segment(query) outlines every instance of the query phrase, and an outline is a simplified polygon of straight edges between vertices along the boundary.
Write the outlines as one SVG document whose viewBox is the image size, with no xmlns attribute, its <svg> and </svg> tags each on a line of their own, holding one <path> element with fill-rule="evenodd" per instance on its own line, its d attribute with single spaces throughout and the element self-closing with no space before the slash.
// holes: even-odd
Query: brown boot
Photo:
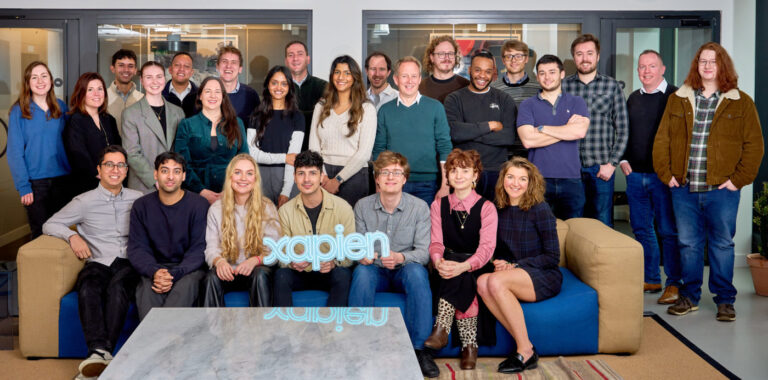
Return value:
<svg viewBox="0 0 768 380">
<path fill-rule="evenodd" d="M 460 368 L 463 370 L 468 370 L 475 369 L 476 365 L 478 351 L 478 347 L 474 345 L 469 345 L 462 348 L 461 353 Z"/>
<path fill-rule="evenodd" d="M 661 291 L 661 284 L 658 284 L 644 283 L 644 292 L 647 293 L 657 293 Z"/>
<path fill-rule="evenodd" d="M 436 324 L 433 328 L 431 335 L 428 337 L 424 343 L 425 347 L 435 350 L 439 350 L 446 346 L 448 342 L 448 333 L 443 327 L 438 324 Z"/>
<path fill-rule="evenodd" d="M 673 285 L 668 285 L 665 289 L 663 293 L 657 301 L 658 304 L 674 304 L 678 300 L 679 296 L 679 290 L 677 286 Z"/>
</svg>

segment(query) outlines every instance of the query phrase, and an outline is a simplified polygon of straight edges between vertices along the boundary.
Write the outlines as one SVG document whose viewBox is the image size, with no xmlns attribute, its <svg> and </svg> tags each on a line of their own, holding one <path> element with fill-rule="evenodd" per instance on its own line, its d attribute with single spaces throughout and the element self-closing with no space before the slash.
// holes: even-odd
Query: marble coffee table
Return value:
<svg viewBox="0 0 768 380">
<path fill-rule="evenodd" d="M 423 379 L 399 308 L 155 308 L 144 319 L 99 379 Z"/>
</svg>

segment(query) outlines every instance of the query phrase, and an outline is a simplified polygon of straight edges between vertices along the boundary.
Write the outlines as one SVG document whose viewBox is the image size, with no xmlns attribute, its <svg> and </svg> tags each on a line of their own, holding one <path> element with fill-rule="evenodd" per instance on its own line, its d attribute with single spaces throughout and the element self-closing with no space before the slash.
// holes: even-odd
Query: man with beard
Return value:
<svg viewBox="0 0 768 380">
<path fill-rule="evenodd" d="M 285 48 L 285 64 L 290 70 L 297 96 L 299 110 L 303 113 L 305 122 L 305 129 L 304 138 L 301 151 L 306 151 L 308 147 L 312 117 L 315 105 L 322 96 L 327 84 L 325 80 L 313 76 L 308 73 L 308 65 L 310 62 L 310 57 L 308 53 L 307 46 L 303 42 L 296 40 L 288 43 Z"/>
<path fill-rule="evenodd" d="M 581 167 L 579 158 L 578 143 L 587 133 L 589 126 L 589 115 L 586 104 L 582 98 L 562 91 L 561 82 L 565 75 L 563 64 L 559 58 L 553 55 L 544 55 L 536 64 L 537 78 L 542 88 L 538 94 L 522 102 L 519 110 L 517 122 L 519 134 L 525 147 L 529 149 L 528 159 L 538 167 L 546 181 L 545 199 L 556 217 L 564 220 L 581 216 L 584 203 L 584 190 L 581 181 Z"/>
<path fill-rule="evenodd" d="M 624 153 L 628 138 L 628 117 L 625 100 L 619 83 L 613 78 L 597 73 L 597 64 L 599 60 L 600 46 L 599 41 L 593 34 L 585 34 L 576 38 L 571 45 L 571 51 L 578 73 L 564 79 L 562 85 L 563 91 L 583 98 L 589 107 L 591 126 L 586 136 L 581 142 L 579 148 L 582 167 L 581 171 L 585 194 L 584 216 L 597 219 L 612 228 L 613 224 L 614 171 Z"/>
<path fill-rule="evenodd" d="M 178 152 L 164 152 L 156 157 L 154 177 L 158 185 L 158 191 L 143 196 L 134 203 L 130 218 L 130 237 L 128 247 L 128 257 L 134 267 L 142 277 L 136 291 L 136 300 L 139 316 L 143 320 L 152 307 L 192 307 L 197 300 L 200 282 L 206 273 L 202 267 L 204 263 L 205 237 L 207 222 L 208 201 L 198 194 L 180 189 L 185 178 L 186 166 L 184 158 Z"/>
<path fill-rule="evenodd" d="M 469 85 L 448 95 L 444 103 L 454 148 L 465 150 L 474 149 L 480 153 L 483 169 L 475 190 L 485 198 L 492 201 L 495 199 L 495 186 L 498 178 L 500 166 L 507 161 L 508 151 L 515 141 L 515 130 L 517 111 L 513 98 L 500 90 L 490 87 L 495 68 L 493 55 L 484 49 L 473 53 L 469 72 L 471 79 Z"/>
<path fill-rule="evenodd" d="M 107 111 L 115 118 L 117 127 L 120 134 L 122 137 L 122 126 L 121 119 L 123 110 L 135 103 L 143 97 L 142 93 L 136 90 L 136 84 L 132 81 L 137 72 L 137 56 L 133 51 L 126 49 L 121 49 L 113 54 L 110 70 L 115 76 L 115 80 L 110 85 L 107 89 L 107 94 L 108 104 Z"/>
<path fill-rule="evenodd" d="M 422 81 L 419 87 L 419 92 L 423 95 L 430 97 L 444 103 L 448 94 L 459 89 L 464 88 L 469 84 L 468 80 L 454 73 L 454 69 L 459 67 L 461 57 L 458 44 L 451 36 L 443 35 L 432 40 L 425 51 L 422 61 L 426 72 L 430 74 L 426 79 Z"/>
<path fill-rule="evenodd" d="M 378 111 L 382 105 L 398 97 L 398 91 L 388 84 L 387 79 L 391 72 L 391 61 L 389 57 L 383 53 L 377 51 L 370 54 L 365 61 L 365 65 L 369 86 L 367 93 L 368 97 L 374 105 Z"/>
<path fill-rule="evenodd" d="M 167 101 L 182 108 L 187 118 L 197 114 L 196 102 L 198 87 L 190 80 L 194 73 L 193 60 L 191 55 L 186 52 L 178 52 L 173 57 L 170 65 L 168 69 L 171 79 L 167 82 L 162 94 Z"/>
</svg>

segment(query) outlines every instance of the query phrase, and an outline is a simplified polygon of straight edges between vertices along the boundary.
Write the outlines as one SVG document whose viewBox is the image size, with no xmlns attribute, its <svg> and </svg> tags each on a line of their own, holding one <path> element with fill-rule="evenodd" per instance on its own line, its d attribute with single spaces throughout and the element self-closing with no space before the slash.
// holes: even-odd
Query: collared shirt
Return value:
<svg viewBox="0 0 768 380">
<path fill-rule="evenodd" d="M 97 188 L 78 195 L 62 209 L 51 217 L 43 226 L 44 233 L 67 241 L 72 235 L 79 234 L 86 242 L 92 255 L 87 261 L 94 261 L 107 266 L 111 265 L 115 258 L 126 258 L 126 253 L 128 240 L 131 208 L 135 200 L 141 197 L 142 193 L 135 190 L 123 188 L 116 196 L 99 184 Z M 70 229 L 70 225 L 76 225 L 77 232 Z"/>
<path fill-rule="evenodd" d="M 228 92 L 228 94 L 230 94 L 237 93 L 240 89 L 240 83 L 238 80 L 236 83 L 236 86 L 233 91 Z"/>
<path fill-rule="evenodd" d="M 191 82 L 188 82 L 188 86 L 180 93 L 176 91 L 174 85 L 173 87 L 173 83 L 170 83 L 169 90 L 169 92 L 175 95 L 179 98 L 179 100 L 183 101 L 186 96 L 187 95 L 192 91 L 192 87 Z"/>
<path fill-rule="evenodd" d="M 658 92 L 662 92 L 663 93 L 666 91 L 668 84 L 665 78 L 659 84 L 653 91 L 649 92 L 646 91 L 644 87 L 641 86 L 639 90 L 641 94 L 653 94 Z"/>
<path fill-rule="evenodd" d="M 358 233 L 363 233 L 379 231 L 386 233 L 388 237 L 391 251 L 400 252 L 405 258 L 402 265 L 413 262 L 425 265 L 429 261 L 428 249 L 430 242 L 430 224 L 429 209 L 426 203 L 413 195 L 403 192 L 399 203 L 391 214 L 386 210 L 381 202 L 380 193 L 375 194 L 359 199 L 354 208 L 356 228 Z M 383 266 L 380 259 L 376 259 L 373 263 L 379 267 Z M 376 242 L 376 252 L 381 253 L 380 244 Z"/>
<path fill-rule="evenodd" d="M 617 81 L 613 78 L 597 73 L 595 77 L 591 82 L 586 84 L 581 81 L 577 74 L 565 78 L 562 84 L 563 91 L 584 98 L 589 108 L 590 116 L 590 126 L 584 139 L 580 140 L 579 148 L 582 167 L 587 167 L 609 163 L 617 166 L 625 150 L 628 139 L 628 116 L 625 99 L 621 88 Z"/>
<path fill-rule="evenodd" d="M 398 91 L 397 96 L 397 106 L 399 106 L 402 104 L 404 107 L 405 105 L 403 100 Z M 415 104 L 419 104 L 420 100 L 421 100 L 422 96 L 420 92 L 417 92 L 416 99 L 415 97 L 415 102 L 411 105 Z M 407 107 L 409 107 L 410 106 L 405 106 Z"/>
<path fill-rule="evenodd" d="M 522 78 L 516 82 L 515 83 L 511 83 L 507 75 L 506 74 L 502 76 L 502 80 L 508 85 L 512 86 L 513 85 L 519 85 L 523 83 L 528 80 L 528 76 L 527 73 L 524 72 L 524 74 Z"/>
<path fill-rule="evenodd" d="M 107 89 L 106 91 L 108 99 L 107 112 L 115 118 L 116 124 L 122 137 L 122 115 L 123 111 L 143 98 L 144 94 L 136 90 L 136 85 L 133 83 L 130 84 L 130 90 L 124 94 L 119 90 L 115 81 L 113 81 Z"/>
<path fill-rule="evenodd" d="M 367 95 L 376 108 L 377 112 L 381 106 L 394 99 L 398 97 L 399 93 L 398 91 L 388 84 L 386 84 L 386 88 L 378 94 L 374 94 L 371 87 L 367 91 Z"/>
<path fill-rule="evenodd" d="M 713 190 L 716 186 L 706 185 L 707 165 L 707 147 L 710 130 L 720 95 L 718 90 L 707 99 L 703 94 L 701 90 L 696 90 L 695 95 L 694 116 L 693 127 L 688 166 L 689 192 L 701 192 Z"/>
<path fill-rule="evenodd" d="M 307 72 L 303 79 L 299 81 L 298 79 L 297 81 L 295 76 L 292 76 L 293 82 L 299 86 L 300 88 L 302 85 L 310 76 L 309 72 L 307 70 Z"/>
</svg>

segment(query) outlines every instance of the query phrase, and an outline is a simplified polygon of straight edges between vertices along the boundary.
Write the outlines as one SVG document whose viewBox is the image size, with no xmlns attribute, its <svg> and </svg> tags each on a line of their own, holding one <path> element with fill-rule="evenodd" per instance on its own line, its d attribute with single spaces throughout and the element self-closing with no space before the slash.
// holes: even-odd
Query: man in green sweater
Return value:
<svg viewBox="0 0 768 380">
<path fill-rule="evenodd" d="M 397 99 L 384 104 L 378 112 L 378 126 L 372 154 L 374 161 L 382 151 L 389 150 L 403 154 L 410 161 L 411 171 L 409 179 L 402 190 L 423 200 L 429 204 L 435 199 L 448 194 L 448 186 L 445 176 L 440 174 L 446 158 L 452 149 L 450 130 L 443 105 L 438 101 L 420 94 L 419 87 L 421 80 L 421 64 L 415 57 L 407 56 L 397 61 L 394 67 L 395 73 L 393 79 L 399 90 Z M 439 174 L 441 178 L 439 191 L 437 181 Z"/>
<path fill-rule="evenodd" d="M 304 116 L 305 126 L 304 140 L 302 146 L 301 151 L 308 150 L 309 135 L 313 111 L 316 104 L 322 96 L 327 84 L 325 80 L 309 75 L 308 70 L 308 65 L 310 62 L 310 57 L 305 43 L 301 41 L 296 40 L 288 43 L 285 48 L 285 63 L 291 73 L 295 91 L 298 97 L 298 107 Z"/>
</svg>

